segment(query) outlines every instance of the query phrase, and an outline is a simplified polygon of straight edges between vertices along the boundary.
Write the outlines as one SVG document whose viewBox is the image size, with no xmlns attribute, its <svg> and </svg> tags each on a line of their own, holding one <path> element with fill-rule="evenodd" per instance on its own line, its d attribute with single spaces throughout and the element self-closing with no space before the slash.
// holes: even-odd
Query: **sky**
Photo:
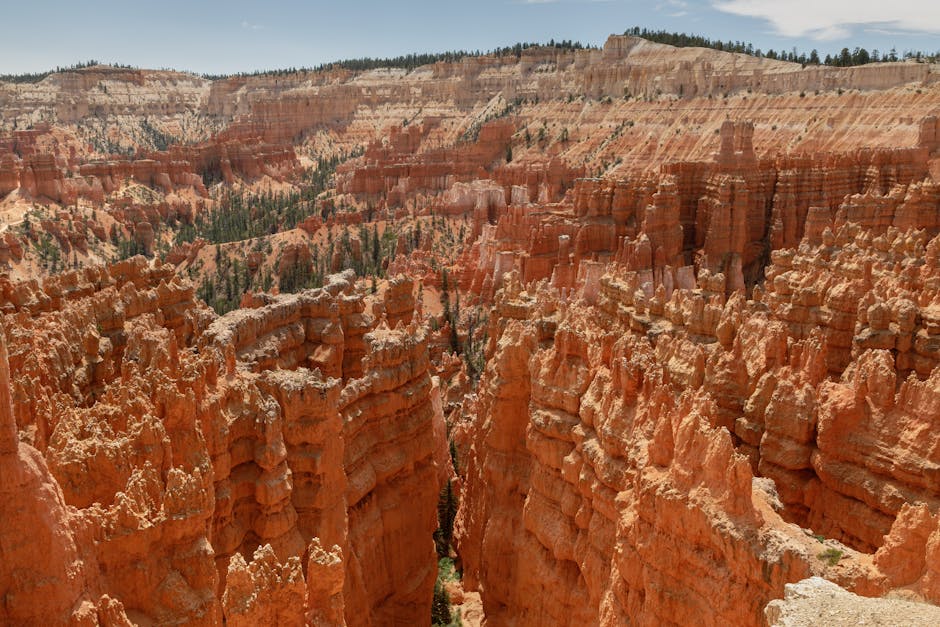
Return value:
<svg viewBox="0 0 940 627">
<path fill-rule="evenodd" d="M 140 2 L 133 0 L 33 0 L 21 1 L 1 0 L 0 15 L 0 74 L 38 72 L 91 59 L 146 68 L 169 68 L 215 74 L 294 67 L 311 67 L 334 60 L 450 50 L 486 50 L 515 43 L 570 39 L 601 46 L 608 36 L 636 26 L 702 35 L 713 39 L 745 41 L 761 49 L 817 51 L 822 55 L 857 46 L 884 51 L 920 50 L 933 53 L 940 50 L 940 0 L 476 0 L 472 2 L 451 0 L 400 2 L 389 0 L 263 0 L 171 0 Z"/>
</svg>

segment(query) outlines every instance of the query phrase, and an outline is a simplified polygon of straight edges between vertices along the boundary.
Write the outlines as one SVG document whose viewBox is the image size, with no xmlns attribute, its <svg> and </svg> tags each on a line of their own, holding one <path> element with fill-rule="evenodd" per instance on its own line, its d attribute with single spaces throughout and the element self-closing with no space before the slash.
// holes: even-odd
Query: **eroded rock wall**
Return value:
<svg viewBox="0 0 940 627">
<path fill-rule="evenodd" d="M 6 285 L 4 325 L 11 349 L 0 357 L 4 476 L 21 478 L 4 485 L 17 508 L 4 511 L 2 528 L 17 548 L 4 571 L 4 620 L 61 624 L 86 616 L 111 616 L 134 622 L 280 624 L 310 620 L 316 624 L 357 625 L 421 622 L 429 613 L 436 562 L 433 547 L 439 479 L 435 458 L 437 430 L 425 335 L 417 328 L 375 328 L 348 274 L 334 276 L 323 289 L 256 300 L 255 306 L 218 318 L 193 298 L 192 289 L 139 257 L 110 268 L 82 271 L 43 283 Z M 47 576 L 26 563 L 41 553 L 54 556 Z M 365 368 L 346 359 L 346 351 L 365 360 Z M 28 532 L 45 539 L 39 544 L 26 541 Z M 55 573 L 69 573 L 67 584 Z"/>
<path fill-rule="evenodd" d="M 640 248 L 623 248 L 593 281 L 585 273 L 565 288 L 549 281 L 526 281 L 512 265 L 502 274 L 491 315 L 487 365 L 475 401 L 466 404 L 456 437 L 467 462 L 456 536 L 467 584 L 480 590 L 487 616 L 502 624 L 762 624 L 764 605 L 783 595 L 784 585 L 816 573 L 867 596 L 910 585 L 926 598 L 937 602 L 930 561 L 937 493 L 929 470 L 938 462 L 929 427 L 937 420 L 937 345 L 933 340 L 938 235 L 929 213 L 917 213 L 922 223 L 894 227 L 907 214 L 899 201 L 882 219 L 864 225 L 846 218 L 849 198 L 830 219 L 808 227 L 798 247 L 772 252 L 766 280 L 749 299 L 741 286 L 729 296 L 726 276 L 707 270 L 651 264 Z M 747 213 L 731 214 L 732 226 L 746 224 Z M 904 551 L 917 557 L 902 567 Z"/>
</svg>

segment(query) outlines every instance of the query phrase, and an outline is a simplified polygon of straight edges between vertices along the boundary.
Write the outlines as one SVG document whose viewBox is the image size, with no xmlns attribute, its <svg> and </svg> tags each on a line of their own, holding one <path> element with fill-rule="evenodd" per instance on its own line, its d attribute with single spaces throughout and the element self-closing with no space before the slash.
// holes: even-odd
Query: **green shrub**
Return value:
<svg viewBox="0 0 940 627">
<path fill-rule="evenodd" d="M 843 557 L 843 552 L 841 550 L 833 548 L 827 548 L 827 549 L 818 554 L 818 558 L 827 562 L 829 566 L 836 566 Z"/>
</svg>

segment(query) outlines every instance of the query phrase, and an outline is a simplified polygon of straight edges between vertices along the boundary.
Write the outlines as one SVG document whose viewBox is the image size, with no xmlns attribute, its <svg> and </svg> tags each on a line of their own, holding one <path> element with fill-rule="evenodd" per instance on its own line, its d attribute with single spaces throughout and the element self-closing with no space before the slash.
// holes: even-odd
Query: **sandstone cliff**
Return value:
<svg viewBox="0 0 940 627">
<path fill-rule="evenodd" d="M 4 476 L 21 477 L 5 486 L 14 509 L 4 508 L 1 527 L 16 550 L 5 559 L 3 622 L 65 624 L 70 620 L 153 622 L 272 624 L 301 621 L 306 614 L 316 623 L 358 625 L 419 622 L 429 615 L 438 486 L 434 418 L 425 336 L 418 330 L 375 330 L 349 275 L 335 276 L 324 289 L 278 297 L 218 319 L 193 298 L 192 289 L 138 258 L 110 268 L 76 273 L 40 284 L 8 285 L 4 295 L 10 370 L 5 349 L 0 352 Z M 346 353 L 365 358 L 366 369 L 346 359 Z M 42 554 L 45 571 L 30 567 Z"/>
<path fill-rule="evenodd" d="M 489 620 L 527 624 L 661 623 L 760 624 L 764 605 L 782 594 L 785 583 L 818 573 L 868 595 L 932 577 L 913 564 L 905 576 L 886 566 L 902 545 L 924 547 L 906 534 L 933 534 L 932 518 L 916 533 L 897 516 L 904 503 L 919 502 L 930 508 L 935 494 L 921 479 L 935 461 L 929 438 L 914 436 L 936 417 L 936 373 L 920 382 L 915 375 L 896 389 L 895 364 L 886 350 L 861 349 L 838 383 L 827 380 L 825 336 L 818 330 L 803 340 L 772 313 L 737 296 L 726 301 L 719 295 L 703 300 L 704 288 L 675 289 L 667 300 L 659 290 L 648 302 L 641 289 L 623 291 L 613 276 L 602 277 L 597 306 L 567 302 L 545 284 L 523 290 L 514 272 L 496 299 L 486 370 L 477 400 L 465 409 L 461 436 L 467 461 L 457 536 L 467 584 L 480 590 Z M 879 466 L 874 450 L 890 450 L 894 463 Z M 886 427 L 882 419 L 905 425 L 900 431 Z M 835 568 L 822 558 L 837 554 Z M 921 593 L 936 600 L 927 583 Z"/>
</svg>

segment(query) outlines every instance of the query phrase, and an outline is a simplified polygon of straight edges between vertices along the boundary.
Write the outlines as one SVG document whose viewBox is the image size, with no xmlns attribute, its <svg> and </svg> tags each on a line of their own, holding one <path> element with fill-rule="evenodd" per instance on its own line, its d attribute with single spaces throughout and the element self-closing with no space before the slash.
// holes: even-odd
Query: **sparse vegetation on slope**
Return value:
<svg viewBox="0 0 940 627">
<path fill-rule="evenodd" d="M 39 82 L 52 74 L 73 71 L 87 68 L 102 64 L 100 61 L 92 59 L 84 62 L 79 62 L 73 65 L 62 67 L 57 66 L 54 70 L 50 70 L 32 73 L 6 74 L 0 74 L 0 82 L 21 83 L 35 83 Z M 129 65 L 115 64 L 109 64 L 109 67 L 125 69 L 138 69 Z"/>
<path fill-rule="evenodd" d="M 852 49 L 844 48 L 835 55 L 828 54 L 821 59 L 817 50 L 812 50 L 809 54 L 799 51 L 795 48 L 789 51 L 762 50 L 751 43 L 740 41 L 725 41 L 715 40 L 699 35 L 641 28 L 637 26 L 627 30 L 624 34 L 643 38 L 657 43 L 661 43 L 677 47 L 698 47 L 709 48 L 721 51 L 745 54 L 752 56 L 800 63 L 804 65 L 817 65 L 821 64 L 839 67 L 847 67 L 879 62 L 891 62 L 906 59 L 913 59 L 919 61 L 936 62 L 940 55 L 940 50 L 931 54 L 920 51 L 906 50 L 900 54 L 893 48 L 889 51 L 883 53 L 877 49 L 870 52 L 864 48 L 856 46 Z"/>
</svg>

